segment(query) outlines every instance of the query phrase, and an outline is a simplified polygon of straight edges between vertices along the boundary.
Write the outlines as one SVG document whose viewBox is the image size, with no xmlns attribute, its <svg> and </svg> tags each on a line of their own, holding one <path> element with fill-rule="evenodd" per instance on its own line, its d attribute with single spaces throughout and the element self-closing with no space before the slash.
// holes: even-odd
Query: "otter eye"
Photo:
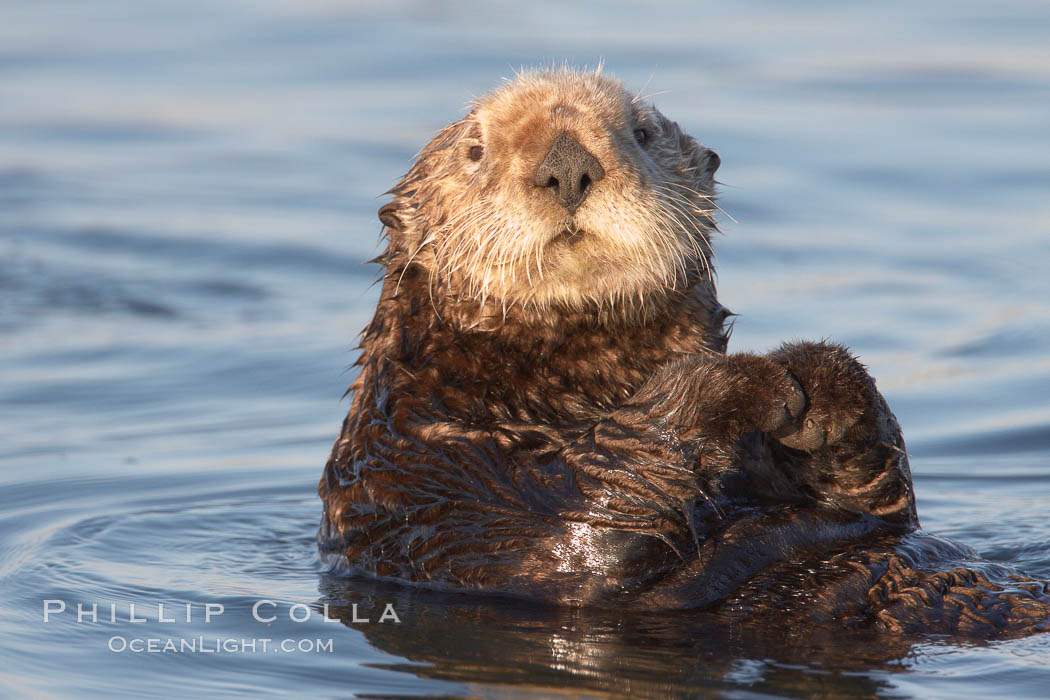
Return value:
<svg viewBox="0 0 1050 700">
<path fill-rule="evenodd" d="M 484 152 L 484 148 L 480 145 L 476 145 L 471 147 L 468 151 L 468 157 L 473 161 L 479 161 L 482 157 Z"/>
<path fill-rule="evenodd" d="M 648 133 L 643 129 L 636 129 L 633 133 L 634 137 L 636 141 L 639 145 L 645 145 L 648 139 Z"/>
</svg>

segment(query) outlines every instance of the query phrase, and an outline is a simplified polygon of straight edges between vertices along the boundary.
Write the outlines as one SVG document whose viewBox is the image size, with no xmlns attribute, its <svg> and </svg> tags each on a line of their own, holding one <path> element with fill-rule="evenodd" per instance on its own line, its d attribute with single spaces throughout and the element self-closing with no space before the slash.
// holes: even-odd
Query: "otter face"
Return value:
<svg viewBox="0 0 1050 700">
<path fill-rule="evenodd" d="M 720 163 L 717 154 L 701 146 L 650 105 L 632 97 L 619 82 L 599 75 L 565 69 L 527 73 L 477 101 L 471 114 L 445 129 L 422 151 L 415 166 L 396 189 L 395 207 L 412 256 L 455 294 L 511 307 L 574 311 L 645 308 L 656 296 L 690 285 L 709 269 L 709 234 L 714 228 L 714 173 Z"/>
</svg>

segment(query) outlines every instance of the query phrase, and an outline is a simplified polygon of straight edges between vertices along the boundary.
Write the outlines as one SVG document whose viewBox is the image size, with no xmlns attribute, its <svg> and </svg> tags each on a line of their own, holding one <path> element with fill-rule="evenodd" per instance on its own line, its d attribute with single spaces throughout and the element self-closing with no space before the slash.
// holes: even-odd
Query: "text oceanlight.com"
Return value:
<svg viewBox="0 0 1050 700">
<path fill-rule="evenodd" d="M 334 653 L 334 639 L 295 639 L 249 638 L 208 638 L 201 636 L 193 638 L 131 638 L 118 635 L 109 638 L 108 647 L 110 651 L 120 653 L 225 653 L 229 654 L 246 653 Z"/>
</svg>

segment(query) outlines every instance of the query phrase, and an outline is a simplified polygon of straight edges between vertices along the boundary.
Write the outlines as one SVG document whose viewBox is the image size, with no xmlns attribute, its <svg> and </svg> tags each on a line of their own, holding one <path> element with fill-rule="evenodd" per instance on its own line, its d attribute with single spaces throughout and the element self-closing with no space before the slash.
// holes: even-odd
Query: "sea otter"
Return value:
<svg viewBox="0 0 1050 700">
<path fill-rule="evenodd" d="M 442 130 L 422 151 L 379 214 L 388 236 L 381 293 L 374 318 L 363 334 L 351 407 L 318 487 L 324 508 L 319 535 L 321 557 L 332 567 L 436 587 L 515 595 L 558 604 L 673 609 L 717 606 L 863 625 L 983 635 L 1050 628 L 1050 605 L 1044 585 L 1026 580 L 999 586 L 976 569 L 936 569 L 937 562 L 960 558 L 962 550 L 919 535 L 906 449 L 898 424 L 869 374 L 847 349 L 833 343 L 794 342 L 763 355 L 727 352 L 729 311 L 716 299 L 710 237 L 715 228 L 715 174 L 721 159 L 649 104 L 600 73 L 559 69 L 524 73 L 476 102 L 468 115 Z"/>
</svg>

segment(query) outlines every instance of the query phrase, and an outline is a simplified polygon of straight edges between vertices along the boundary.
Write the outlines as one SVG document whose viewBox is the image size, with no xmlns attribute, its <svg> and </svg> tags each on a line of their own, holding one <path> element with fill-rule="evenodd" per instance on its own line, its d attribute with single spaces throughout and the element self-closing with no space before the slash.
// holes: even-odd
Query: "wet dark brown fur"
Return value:
<svg viewBox="0 0 1050 700">
<path fill-rule="evenodd" d="M 324 559 L 335 567 L 439 587 L 514 594 L 559 604 L 681 608 L 706 606 L 886 628 L 980 635 L 1030 632 L 1047 628 L 1050 610 L 1044 586 L 1026 581 L 1005 588 L 973 569 L 937 568 L 963 551 L 923 542 L 918 523 L 901 429 L 866 371 L 845 348 L 829 343 L 791 343 L 766 355 L 726 354 L 728 311 L 715 300 L 707 238 L 717 158 L 648 105 L 642 113 L 612 80 L 563 71 L 525 77 L 434 138 L 380 212 L 389 237 L 380 302 L 362 341 L 352 405 L 318 488 L 325 507 L 318 541 Z M 457 210 L 505 198 L 546 196 L 529 188 L 506 190 L 513 167 L 534 168 L 553 138 L 543 128 L 547 117 L 598 154 L 609 175 L 569 226 L 583 240 L 563 243 L 555 209 L 539 198 L 520 234 L 537 246 L 500 267 L 470 249 L 488 243 L 466 224 L 456 229 Z M 660 234 L 672 218 L 684 227 L 660 247 L 636 249 L 600 217 L 628 181 L 640 192 L 620 199 L 642 208 L 661 168 L 691 193 L 667 204 L 680 213 L 649 227 Z M 585 278 L 592 266 L 639 288 L 621 298 Z M 577 108 L 608 116 L 607 132 L 581 133 L 595 118 L 560 106 L 558 90 L 571 91 Z M 491 131 L 517 115 L 507 102 L 529 117 L 510 142 L 499 145 Z M 630 264 L 650 267 L 619 272 L 600 256 L 621 243 Z M 625 140 L 640 123 L 653 132 L 643 155 Z M 547 273 L 529 267 L 532 258 L 553 250 Z M 478 166 L 471 163 L 482 145 L 496 152 Z M 684 250 L 696 255 L 689 267 L 672 260 Z"/>
</svg>

